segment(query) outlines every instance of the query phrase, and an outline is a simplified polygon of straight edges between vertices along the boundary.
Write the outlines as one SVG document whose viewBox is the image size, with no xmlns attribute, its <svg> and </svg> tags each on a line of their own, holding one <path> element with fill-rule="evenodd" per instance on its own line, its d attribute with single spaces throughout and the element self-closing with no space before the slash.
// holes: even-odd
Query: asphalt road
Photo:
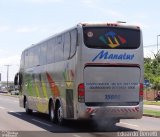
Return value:
<svg viewBox="0 0 160 137">
<path fill-rule="evenodd" d="M 31 115 L 26 114 L 23 108 L 20 108 L 19 105 L 18 98 L 13 97 L 9 96 L 0 95 L 0 131 L 2 131 L 1 135 L 9 134 L 5 132 L 7 131 L 11 131 L 18 132 L 17 134 L 27 135 L 27 137 L 33 137 L 31 136 L 38 137 L 51 137 L 49 136 L 56 137 L 58 136 L 63 137 L 96 137 L 115 136 L 119 136 L 118 134 L 125 131 L 133 132 L 136 131 L 160 131 L 160 119 L 156 118 L 146 117 L 141 118 L 143 119 L 134 120 L 136 119 L 128 120 L 121 120 L 121 122 L 112 127 L 108 126 L 107 126 L 103 123 L 92 123 L 88 121 L 67 121 L 65 125 L 62 126 L 51 123 L 48 118 L 48 115 L 35 112 Z"/>
</svg>

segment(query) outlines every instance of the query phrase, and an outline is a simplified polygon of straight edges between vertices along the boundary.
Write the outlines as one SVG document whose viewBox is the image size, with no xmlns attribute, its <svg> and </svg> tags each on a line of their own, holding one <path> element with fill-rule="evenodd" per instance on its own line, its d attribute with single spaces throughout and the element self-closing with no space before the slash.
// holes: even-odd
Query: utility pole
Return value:
<svg viewBox="0 0 160 137">
<path fill-rule="evenodd" d="M 9 67 L 12 65 L 3 65 L 7 67 L 7 91 L 8 89 L 8 83 L 9 71 Z"/>
</svg>

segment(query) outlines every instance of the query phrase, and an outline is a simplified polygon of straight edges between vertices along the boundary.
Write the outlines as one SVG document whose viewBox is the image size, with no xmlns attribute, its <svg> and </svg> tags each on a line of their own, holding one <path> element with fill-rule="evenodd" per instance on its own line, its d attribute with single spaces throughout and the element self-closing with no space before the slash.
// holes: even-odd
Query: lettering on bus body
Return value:
<svg viewBox="0 0 160 137">
<path fill-rule="evenodd" d="M 95 83 L 89 82 L 91 83 L 87 82 L 86 84 L 87 88 L 91 90 L 95 90 L 99 89 L 104 90 L 108 89 L 111 90 L 118 90 L 116 89 L 122 90 L 126 90 L 124 89 L 130 90 L 137 89 L 135 88 L 139 86 L 139 83 L 137 82 L 103 82 Z"/>
<path fill-rule="evenodd" d="M 122 97 L 120 95 L 108 94 L 106 94 L 105 97 L 106 100 L 118 100 Z"/>
<path fill-rule="evenodd" d="M 134 54 L 122 53 L 121 54 L 117 53 L 111 53 L 107 51 L 102 50 L 99 54 L 98 52 L 98 55 L 92 59 L 92 62 L 94 62 L 94 61 L 99 59 L 99 60 L 103 59 L 108 60 L 129 60 L 130 61 L 134 59 L 135 55 Z"/>
</svg>

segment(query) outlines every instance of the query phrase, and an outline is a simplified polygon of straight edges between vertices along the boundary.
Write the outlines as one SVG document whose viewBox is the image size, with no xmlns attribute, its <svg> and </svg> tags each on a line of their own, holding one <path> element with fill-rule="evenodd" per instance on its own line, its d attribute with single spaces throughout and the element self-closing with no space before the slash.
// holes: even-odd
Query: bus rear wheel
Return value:
<svg viewBox="0 0 160 137">
<path fill-rule="evenodd" d="M 57 123 L 60 125 L 63 125 L 65 120 L 64 121 L 63 115 L 63 111 L 61 105 L 58 105 L 56 112 Z"/>
<path fill-rule="evenodd" d="M 52 101 L 49 106 L 49 115 L 50 121 L 56 123 L 55 114 L 53 101 Z"/>
</svg>

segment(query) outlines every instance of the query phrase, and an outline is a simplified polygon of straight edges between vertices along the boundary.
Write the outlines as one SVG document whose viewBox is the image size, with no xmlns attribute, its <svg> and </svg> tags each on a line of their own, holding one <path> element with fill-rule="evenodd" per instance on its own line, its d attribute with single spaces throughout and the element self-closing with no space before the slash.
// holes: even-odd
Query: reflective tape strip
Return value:
<svg viewBox="0 0 160 137">
<path fill-rule="evenodd" d="M 92 108 L 87 108 L 86 112 L 89 113 L 91 109 Z"/>
<path fill-rule="evenodd" d="M 129 109 L 128 108 L 129 112 L 133 112 L 131 111 L 133 110 Z"/>
<path fill-rule="evenodd" d="M 126 112 L 129 112 L 128 109 L 125 109 Z"/>
<path fill-rule="evenodd" d="M 86 109 L 86 112 L 89 114 L 100 112 L 107 113 L 129 113 L 138 112 L 139 111 L 139 107 L 134 107 L 136 108 L 124 108 L 114 109 L 112 108 L 104 110 L 103 111 L 99 109 L 89 108 Z"/>
<path fill-rule="evenodd" d="M 132 111 L 135 112 L 135 109 L 133 107 Z"/>
<path fill-rule="evenodd" d="M 134 109 L 138 112 L 139 111 L 139 107 L 137 107 Z"/>
<path fill-rule="evenodd" d="M 95 109 L 91 108 L 87 108 L 86 112 L 90 114 L 95 113 Z"/>
</svg>

